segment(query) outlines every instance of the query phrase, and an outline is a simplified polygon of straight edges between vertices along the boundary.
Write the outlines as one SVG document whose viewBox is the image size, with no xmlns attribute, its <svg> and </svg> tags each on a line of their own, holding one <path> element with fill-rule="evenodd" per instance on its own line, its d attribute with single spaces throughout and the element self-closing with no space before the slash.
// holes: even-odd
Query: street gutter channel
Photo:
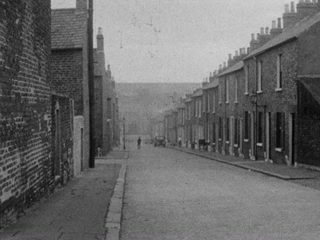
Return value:
<svg viewBox="0 0 320 240">
<path fill-rule="evenodd" d="M 168 147 L 175 150 L 180 151 L 194 155 L 212 160 L 222 163 L 238 167 L 252 171 L 264 174 L 270 176 L 278 178 L 284 180 L 295 180 L 310 179 L 314 179 L 318 177 L 305 177 L 301 178 L 291 177 L 287 175 L 283 175 L 279 174 L 264 170 L 259 169 L 252 167 L 241 165 L 241 162 L 238 162 L 234 163 L 226 161 L 213 157 L 203 155 L 200 153 L 189 151 L 179 148 L 172 147 Z"/>
<path fill-rule="evenodd" d="M 105 221 L 105 225 L 106 231 L 105 240 L 119 240 L 120 236 L 121 225 L 122 213 L 123 206 L 124 192 L 124 188 L 126 176 L 126 172 L 127 164 L 123 163 L 121 166 L 118 177 L 117 182 L 114 188 L 113 196 L 112 196 Z"/>
</svg>

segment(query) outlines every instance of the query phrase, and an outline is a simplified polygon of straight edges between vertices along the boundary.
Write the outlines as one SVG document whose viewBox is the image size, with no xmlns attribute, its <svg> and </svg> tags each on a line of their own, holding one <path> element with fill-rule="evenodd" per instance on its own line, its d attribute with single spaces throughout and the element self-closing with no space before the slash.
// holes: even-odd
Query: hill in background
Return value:
<svg viewBox="0 0 320 240">
<path fill-rule="evenodd" d="M 185 97 L 186 94 L 191 93 L 202 85 L 199 83 L 116 83 L 116 90 L 118 94 L 120 116 L 125 117 L 128 128 L 128 134 L 147 134 L 149 129 L 149 120 L 151 116 L 155 115 L 163 110 L 174 102 L 178 101 L 180 97 Z"/>
</svg>

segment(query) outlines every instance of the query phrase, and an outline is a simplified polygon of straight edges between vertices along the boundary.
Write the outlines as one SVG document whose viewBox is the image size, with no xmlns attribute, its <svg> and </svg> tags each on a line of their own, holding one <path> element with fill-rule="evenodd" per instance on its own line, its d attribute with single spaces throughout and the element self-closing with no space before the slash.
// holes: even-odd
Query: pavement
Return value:
<svg viewBox="0 0 320 240">
<path fill-rule="evenodd" d="M 96 159 L 95 168 L 86 170 L 81 176 L 72 180 L 65 186 L 58 189 L 52 194 L 35 204 L 30 208 L 26 210 L 26 213 L 13 224 L 0 231 L 0 239 L 3 240 L 91 240 L 119 239 L 120 225 L 119 213 L 122 209 L 122 202 L 124 191 L 124 184 L 126 172 L 126 159 L 120 157 L 126 157 L 129 153 L 117 149 L 115 152 L 111 152 L 107 157 Z M 115 159 L 109 157 L 113 155 L 118 157 Z"/>
<path fill-rule="evenodd" d="M 316 179 L 320 178 L 320 172 L 313 170 L 300 167 L 296 167 L 276 164 L 271 163 L 263 161 L 254 161 L 237 157 L 229 156 L 211 152 L 196 150 L 192 150 L 188 148 L 182 147 L 171 147 L 171 148 L 191 154 L 198 156 L 203 157 L 242 168 L 261 173 L 278 178 L 285 180 L 289 180 L 312 179 Z"/>
</svg>

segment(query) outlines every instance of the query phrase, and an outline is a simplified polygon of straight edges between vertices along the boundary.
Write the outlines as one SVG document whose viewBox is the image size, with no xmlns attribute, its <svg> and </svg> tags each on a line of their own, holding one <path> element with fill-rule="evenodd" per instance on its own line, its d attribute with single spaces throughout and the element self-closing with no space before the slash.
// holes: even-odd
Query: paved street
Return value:
<svg viewBox="0 0 320 240">
<path fill-rule="evenodd" d="M 316 190 L 293 183 L 240 168 L 166 148 L 155 148 L 151 145 L 143 145 L 141 150 L 132 149 L 128 163 L 123 217 L 121 235 L 121 239 L 125 240 L 140 239 L 226 239 L 230 240 L 249 239 L 277 240 L 282 239 L 319 239 L 320 233 L 320 192 Z"/>
</svg>

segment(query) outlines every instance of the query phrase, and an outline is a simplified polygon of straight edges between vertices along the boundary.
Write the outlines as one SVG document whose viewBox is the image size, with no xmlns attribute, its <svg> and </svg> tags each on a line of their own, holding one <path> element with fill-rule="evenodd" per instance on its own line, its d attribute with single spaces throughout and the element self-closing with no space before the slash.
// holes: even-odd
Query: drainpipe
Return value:
<svg viewBox="0 0 320 240">
<path fill-rule="evenodd" d="M 89 162 L 89 168 L 94 168 L 95 166 L 95 112 L 94 107 L 95 109 L 94 84 L 94 73 L 93 40 L 93 0 L 89 0 L 88 27 L 88 44 L 89 52 L 88 61 L 89 83 L 89 102 L 90 110 L 89 108 L 90 116 L 90 136 L 89 134 L 90 141 Z"/>
</svg>

